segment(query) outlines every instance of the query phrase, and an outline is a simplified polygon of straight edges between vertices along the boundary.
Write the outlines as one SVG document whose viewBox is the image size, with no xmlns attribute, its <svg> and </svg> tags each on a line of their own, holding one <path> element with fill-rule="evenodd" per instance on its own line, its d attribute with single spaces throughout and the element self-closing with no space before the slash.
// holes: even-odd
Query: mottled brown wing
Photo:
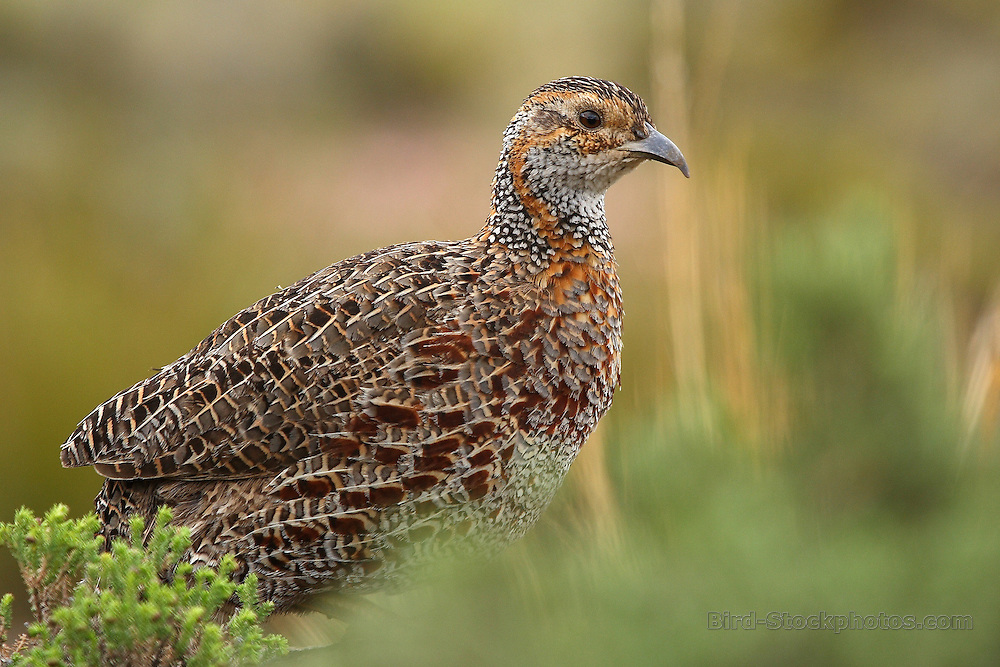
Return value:
<svg viewBox="0 0 1000 667">
<path fill-rule="evenodd" d="M 495 493 L 504 482 L 504 468 L 516 447 L 515 422 L 503 407 L 518 394 L 518 383 L 500 381 L 511 362 L 485 356 L 476 349 L 485 342 L 474 319 L 459 318 L 444 326 L 426 327 L 403 335 L 399 353 L 380 369 L 379 380 L 365 387 L 356 401 L 362 408 L 351 429 L 321 434 L 323 452 L 302 459 L 283 471 L 265 486 L 263 496 L 280 498 L 281 502 L 265 502 L 234 527 L 233 536 L 243 539 L 243 551 L 259 571 L 293 569 L 313 581 L 340 579 L 352 585 L 369 580 L 375 570 L 385 568 L 387 557 L 400 558 L 403 545 L 418 545 L 433 536 L 447 543 L 448 535 L 464 536 L 481 520 L 475 502 Z"/>
<path fill-rule="evenodd" d="M 181 359 L 104 403 L 84 419 L 61 450 L 64 466 L 94 465 L 103 476 L 118 479 L 157 478 L 216 479 L 247 476 L 299 466 L 303 476 L 289 478 L 279 493 L 307 493 L 328 483 L 310 476 L 313 470 L 332 470 L 349 458 L 379 461 L 410 454 L 404 444 L 434 439 L 432 435 L 461 429 L 470 436 L 468 406 L 481 402 L 452 389 L 453 395 L 432 399 L 440 405 L 427 406 L 414 395 L 458 378 L 459 366 L 476 363 L 469 332 L 461 332 L 458 320 L 469 275 L 467 263 L 446 244 L 406 244 L 372 252 L 329 267 L 265 299 L 236 315 Z M 412 484 L 429 484 L 443 463 L 432 456 L 433 444 L 420 464 L 427 474 Z M 383 502 L 376 487 L 372 502 Z M 438 448 L 456 445 L 447 439 Z"/>
</svg>

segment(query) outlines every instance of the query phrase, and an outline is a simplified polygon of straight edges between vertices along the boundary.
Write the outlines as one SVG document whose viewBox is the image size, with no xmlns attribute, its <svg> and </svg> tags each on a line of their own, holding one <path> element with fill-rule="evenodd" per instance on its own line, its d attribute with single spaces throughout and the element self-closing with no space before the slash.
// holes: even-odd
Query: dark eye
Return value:
<svg viewBox="0 0 1000 667">
<path fill-rule="evenodd" d="M 585 110 L 579 113 L 578 120 L 582 126 L 588 129 L 596 129 L 601 125 L 602 121 L 601 115 L 597 112 L 593 110 Z"/>
</svg>

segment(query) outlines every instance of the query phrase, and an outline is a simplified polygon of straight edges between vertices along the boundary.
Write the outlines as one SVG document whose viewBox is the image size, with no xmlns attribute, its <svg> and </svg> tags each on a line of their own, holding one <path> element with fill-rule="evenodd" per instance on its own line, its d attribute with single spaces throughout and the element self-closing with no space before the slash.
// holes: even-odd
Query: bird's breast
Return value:
<svg viewBox="0 0 1000 667">
<path fill-rule="evenodd" d="M 621 330 L 621 294 L 614 268 L 574 261 L 552 262 L 546 273 L 536 277 L 534 297 L 519 305 L 511 304 L 511 315 L 500 320 L 507 324 L 498 334 L 499 348 L 507 351 L 519 389 L 519 398 L 509 409 L 522 432 L 541 433 L 580 446 L 596 425 L 597 421 L 608 409 L 620 374 Z"/>
</svg>

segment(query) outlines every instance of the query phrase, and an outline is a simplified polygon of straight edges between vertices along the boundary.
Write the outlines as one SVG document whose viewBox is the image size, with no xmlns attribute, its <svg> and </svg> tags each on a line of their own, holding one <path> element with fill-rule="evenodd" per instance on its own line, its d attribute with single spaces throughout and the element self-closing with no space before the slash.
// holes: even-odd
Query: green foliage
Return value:
<svg viewBox="0 0 1000 667">
<path fill-rule="evenodd" d="M 936 312 L 935 291 L 922 275 L 910 279 L 917 284 L 900 284 L 897 243 L 889 210 L 875 198 L 855 197 L 811 233 L 785 232 L 775 245 L 771 288 L 786 342 L 778 353 L 784 361 L 797 397 L 798 426 L 793 453 L 807 491 L 834 511 L 888 512 L 905 521 L 941 507 L 954 491 L 960 428 L 949 397 L 945 371 L 945 342 Z"/>
<path fill-rule="evenodd" d="M 944 344 L 926 284 L 900 282 L 893 225 L 880 208 L 862 201 L 841 212 L 814 233 L 780 232 L 773 241 L 774 269 L 763 285 L 773 305 L 776 339 L 766 341 L 792 384 L 790 408 L 794 415 L 785 453 L 756 457 L 727 423 L 724 409 L 707 412 L 717 421 L 699 427 L 670 405 L 661 419 L 612 421 L 604 436 L 620 494 L 616 540 L 596 539 L 593 522 L 573 524 L 572 488 L 564 489 L 525 541 L 495 561 L 454 564 L 424 589 L 378 600 L 374 617 L 352 623 L 340 645 L 299 665 L 404 664 L 555 665 L 664 664 L 995 664 L 1000 657 L 1000 617 L 993 588 L 983 585 L 984 575 L 1000 569 L 1000 535 L 994 526 L 1000 507 L 1000 475 L 994 462 L 963 469 L 955 463 L 961 435 L 941 368 Z M 762 623 L 769 612 L 803 618 L 818 614 L 872 617 L 947 615 L 971 617 L 971 629 L 803 629 L 736 626 L 710 630 L 708 613 L 754 614 Z"/>
<path fill-rule="evenodd" d="M 12 623 L 12 616 L 13 594 L 4 594 L 0 599 L 0 644 L 6 643 L 7 637 L 7 629 L 11 627 Z"/>
<path fill-rule="evenodd" d="M 51 610 L 67 603 L 77 582 L 84 578 L 86 565 L 97 558 L 102 540 L 94 536 L 99 526 L 98 518 L 92 514 L 78 520 L 67 519 L 68 509 L 63 505 L 56 505 L 48 511 L 43 519 L 37 520 L 29 509 L 22 508 L 16 512 L 14 522 L 9 524 L 0 524 L 0 543 L 6 544 L 19 564 L 21 573 L 29 592 L 31 607 L 37 618 L 47 618 Z"/>
<path fill-rule="evenodd" d="M 141 517 L 131 519 L 131 541 L 115 540 L 109 552 L 101 553 L 101 538 L 94 537 L 99 522 L 93 514 L 78 520 L 67 519 L 68 508 L 58 504 L 39 521 L 28 509 L 19 509 L 12 524 L 0 524 L 0 541 L 8 545 L 21 568 L 37 621 L 29 627 L 28 636 L 15 656 L 15 664 L 38 665 L 158 664 L 199 666 L 255 664 L 288 649 L 280 635 L 264 636 L 260 623 L 272 611 L 272 605 L 258 600 L 255 575 L 249 575 L 241 585 L 231 581 L 237 562 L 229 555 L 216 568 L 196 568 L 181 559 L 191 543 L 187 529 L 170 527 L 170 510 L 162 507 L 145 547 L 141 541 L 146 529 Z M 9 613 L 10 596 L 5 596 L 0 614 Z M 234 611 L 232 602 L 237 598 L 240 604 Z"/>
</svg>

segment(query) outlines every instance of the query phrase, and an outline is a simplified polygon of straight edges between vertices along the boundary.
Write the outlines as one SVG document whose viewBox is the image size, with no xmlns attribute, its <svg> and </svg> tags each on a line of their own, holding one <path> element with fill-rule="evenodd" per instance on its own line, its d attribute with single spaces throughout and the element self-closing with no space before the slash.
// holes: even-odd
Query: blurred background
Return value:
<svg viewBox="0 0 1000 667">
<path fill-rule="evenodd" d="M 615 664 L 639 662 L 995 664 L 1000 657 L 998 422 L 1000 411 L 1000 5 L 993 0 L 623 0 L 619 1 L 205 3 L 7 2 L 0 10 L 0 521 L 25 504 L 39 513 L 60 501 L 77 516 L 89 511 L 101 481 L 93 471 L 60 469 L 58 447 L 92 407 L 181 355 L 237 310 L 329 263 L 390 242 L 470 237 L 485 219 L 501 132 L 526 93 L 550 79 L 577 73 L 619 80 L 647 99 L 658 128 L 682 147 L 693 177 L 648 164 L 611 189 L 607 202 L 627 308 L 621 392 L 551 509 L 527 539 L 495 562 L 461 564 L 429 586 L 380 601 L 392 614 L 348 628 L 333 656 L 344 663 Z M 711 614 L 970 615 L 973 630 L 709 630 Z M 0 592 L 13 591 L 26 618 L 25 596 L 11 556 L 0 553 Z"/>
</svg>

